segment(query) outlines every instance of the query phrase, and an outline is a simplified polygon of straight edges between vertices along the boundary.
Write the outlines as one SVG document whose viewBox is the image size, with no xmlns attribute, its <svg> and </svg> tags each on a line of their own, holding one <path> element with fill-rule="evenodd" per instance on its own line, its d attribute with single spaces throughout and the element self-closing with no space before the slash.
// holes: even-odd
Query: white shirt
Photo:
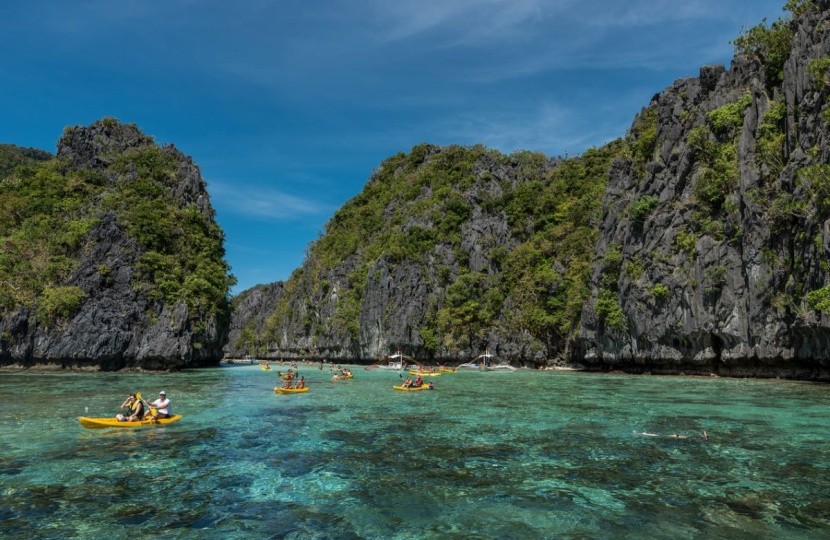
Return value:
<svg viewBox="0 0 830 540">
<path fill-rule="evenodd" d="M 165 397 L 167 396 L 160 397 L 150 404 L 157 409 L 158 413 L 168 415 L 170 414 L 170 400 Z"/>
</svg>

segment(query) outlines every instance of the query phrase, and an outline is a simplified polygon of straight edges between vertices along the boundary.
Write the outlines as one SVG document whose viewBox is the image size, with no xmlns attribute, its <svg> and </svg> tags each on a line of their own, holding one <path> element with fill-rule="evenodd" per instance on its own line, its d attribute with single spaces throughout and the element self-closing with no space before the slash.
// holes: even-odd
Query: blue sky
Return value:
<svg viewBox="0 0 830 540">
<path fill-rule="evenodd" d="M 239 282 L 234 294 L 254 285 L 284 279 L 302 263 L 308 243 L 318 237 L 333 211 L 359 192 L 381 160 L 420 143 L 484 145 L 507 153 L 524 148 L 554 155 L 574 155 L 623 135 L 637 112 L 675 79 L 697 75 L 701 65 L 731 61 L 731 40 L 747 27 L 783 16 L 783 0 L 341 0 L 268 1 L 166 0 L 122 1 L 10 0 L 0 4 L 0 89 L 0 141 L 53 151 L 64 126 L 86 125 L 107 115 L 135 124 L 160 143 L 173 143 L 200 166 L 226 237 L 227 257 Z"/>
</svg>

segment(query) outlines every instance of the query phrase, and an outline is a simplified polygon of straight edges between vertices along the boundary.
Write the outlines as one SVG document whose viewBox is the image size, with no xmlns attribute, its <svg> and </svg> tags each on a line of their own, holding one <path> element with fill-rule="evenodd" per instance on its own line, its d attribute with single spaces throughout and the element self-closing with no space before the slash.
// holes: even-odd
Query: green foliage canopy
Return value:
<svg viewBox="0 0 830 540">
<path fill-rule="evenodd" d="M 20 305 L 39 306 L 40 313 L 47 318 L 64 317 L 79 306 L 86 295 L 63 285 L 79 265 L 87 238 L 104 213 L 112 212 L 144 251 L 137 264 L 136 285 L 151 298 L 167 303 L 183 300 L 193 309 L 191 316 L 226 312 L 228 291 L 235 281 L 224 258 L 223 233 L 215 222 L 192 205 L 182 205 L 171 192 L 177 181 L 178 158 L 175 154 L 153 145 L 131 149 L 118 157 L 107 170 L 73 169 L 60 159 L 19 164 L 0 181 L 0 240 L 5 248 L 0 256 L 0 308 L 8 309 Z"/>
</svg>

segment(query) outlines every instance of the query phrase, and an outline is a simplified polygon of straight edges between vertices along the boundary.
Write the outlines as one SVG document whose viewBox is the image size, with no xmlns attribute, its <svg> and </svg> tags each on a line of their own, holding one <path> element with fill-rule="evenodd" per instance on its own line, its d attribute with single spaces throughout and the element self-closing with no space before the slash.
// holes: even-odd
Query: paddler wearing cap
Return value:
<svg viewBox="0 0 830 540">
<path fill-rule="evenodd" d="M 158 398 L 149 404 L 151 408 L 146 412 L 145 417 L 154 416 L 157 418 L 166 418 L 171 416 L 171 401 L 167 398 L 165 390 L 160 390 Z M 156 414 L 152 414 L 154 410 Z"/>
</svg>

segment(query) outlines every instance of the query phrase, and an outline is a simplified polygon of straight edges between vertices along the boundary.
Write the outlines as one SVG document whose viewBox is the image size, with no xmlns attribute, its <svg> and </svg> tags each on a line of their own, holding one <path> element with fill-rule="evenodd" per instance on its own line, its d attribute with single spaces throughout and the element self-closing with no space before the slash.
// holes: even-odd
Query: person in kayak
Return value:
<svg viewBox="0 0 830 540">
<path fill-rule="evenodd" d="M 423 386 L 423 381 L 421 376 L 418 376 L 414 382 L 413 387 L 419 387 Z"/>
<path fill-rule="evenodd" d="M 128 422 L 142 419 L 144 411 L 144 407 L 140 393 L 137 392 L 129 395 L 126 401 L 122 404 L 121 408 L 128 408 L 129 415 L 117 414 L 115 418 L 119 421 L 126 421 Z"/>
<path fill-rule="evenodd" d="M 700 440 L 705 442 L 709 440 L 708 435 L 706 431 L 702 431 L 702 434 L 699 436 L 694 436 L 679 434 L 673 434 L 663 435 L 654 433 L 644 432 L 634 432 L 643 436 L 662 438 L 679 439 L 689 439 Z"/>
<path fill-rule="evenodd" d="M 171 401 L 168 399 L 164 390 L 159 392 L 159 398 L 150 403 L 151 408 L 145 415 L 145 417 L 153 416 L 153 409 L 155 409 L 155 418 L 168 418 L 171 414 Z"/>
<path fill-rule="evenodd" d="M 135 400 L 134 394 L 129 394 L 123 403 L 119 406 L 119 410 L 124 409 L 131 410 L 133 404 Z M 116 420 L 120 421 L 124 421 L 125 416 L 119 412 L 116 416 Z"/>
<path fill-rule="evenodd" d="M 296 389 L 300 389 L 305 388 L 305 380 L 303 375 L 296 384 L 295 387 Z"/>
</svg>

